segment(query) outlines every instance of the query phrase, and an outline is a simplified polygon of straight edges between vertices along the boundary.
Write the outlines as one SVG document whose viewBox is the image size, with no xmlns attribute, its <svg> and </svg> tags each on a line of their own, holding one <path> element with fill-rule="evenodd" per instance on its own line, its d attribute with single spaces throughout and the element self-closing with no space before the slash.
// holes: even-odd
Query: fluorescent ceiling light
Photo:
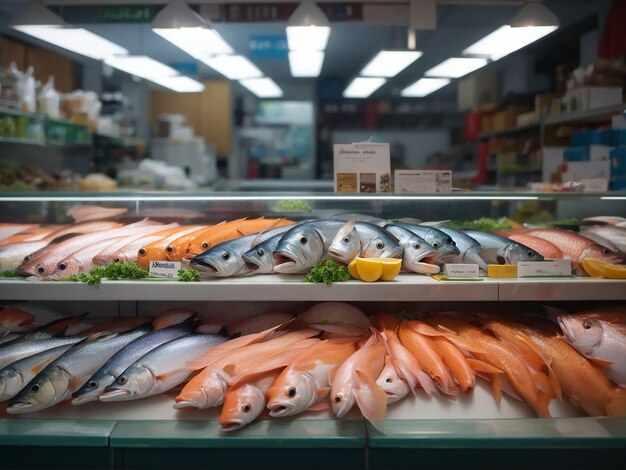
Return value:
<svg viewBox="0 0 626 470">
<path fill-rule="evenodd" d="M 152 78 L 151 81 L 174 91 L 183 93 L 190 92 L 201 92 L 206 88 L 203 84 L 189 77 L 180 75 L 182 76 Z"/>
<path fill-rule="evenodd" d="M 289 62 L 291 74 L 294 77 L 316 77 L 320 75 L 324 59 L 324 52 L 320 51 L 310 51 L 303 50 L 299 51 L 289 51 Z"/>
<path fill-rule="evenodd" d="M 425 76 L 435 77 L 458 78 L 476 70 L 486 65 L 488 61 L 483 58 L 450 58 L 425 72 Z"/>
<path fill-rule="evenodd" d="M 113 55 L 124 55 L 128 54 L 128 50 L 102 37 L 82 28 L 64 28 L 44 26 L 28 25 L 14 26 L 14 28 L 19 31 L 56 46 L 97 60 L 101 60 Z"/>
<path fill-rule="evenodd" d="M 509 23 L 510 26 L 515 28 L 519 27 L 540 26 L 549 26 L 558 27 L 560 24 L 558 18 L 546 7 L 538 0 L 528 0 L 519 12 L 513 17 Z"/>
<path fill-rule="evenodd" d="M 203 28 L 153 28 L 154 32 L 193 57 L 203 61 L 213 55 L 224 54 L 232 54 L 234 51 L 230 45 L 213 29 Z"/>
<path fill-rule="evenodd" d="M 255 78 L 239 80 L 239 83 L 258 97 L 263 98 L 279 98 L 283 96 L 283 91 L 273 80 L 267 77 Z"/>
<path fill-rule="evenodd" d="M 289 50 L 325 50 L 330 32 L 330 23 L 321 9 L 311 0 L 304 0 L 293 13 L 288 22 L 286 30 Z"/>
<path fill-rule="evenodd" d="M 117 56 L 115 57 L 109 57 L 105 59 L 105 63 L 110 66 L 130 74 L 149 80 L 170 77 L 174 77 L 180 75 L 177 71 L 170 67 L 146 56 Z"/>
<path fill-rule="evenodd" d="M 343 92 L 343 97 L 348 98 L 366 98 L 379 88 L 386 82 L 386 78 L 376 77 L 356 77 Z"/>
<path fill-rule="evenodd" d="M 495 61 L 539 39 L 558 28 L 555 26 L 540 26 L 518 27 L 512 28 L 509 24 L 499 28 L 464 50 L 463 54 L 469 55 L 486 56 Z"/>
<path fill-rule="evenodd" d="M 205 59 L 204 63 L 231 80 L 237 80 L 241 79 L 261 77 L 263 74 L 250 60 L 240 55 L 221 55 Z"/>
<path fill-rule="evenodd" d="M 420 51 L 408 50 L 403 51 L 381 50 L 362 70 L 360 75 L 364 76 L 381 77 L 394 77 L 424 54 Z"/>
<path fill-rule="evenodd" d="M 449 84 L 452 80 L 445 78 L 423 78 L 418 80 L 411 85 L 401 91 L 401 96 L 406 97 L 423 97 L 428 95 Z"/>
<path fill-rule="evenodd" d="M 23 26 L 27 25 L 36 26 L 62 27 L 66 26 L 64 20 L 39 2 L 30 2 L 29 5 L 11 19 L 11 26 Z"/>
</svg>

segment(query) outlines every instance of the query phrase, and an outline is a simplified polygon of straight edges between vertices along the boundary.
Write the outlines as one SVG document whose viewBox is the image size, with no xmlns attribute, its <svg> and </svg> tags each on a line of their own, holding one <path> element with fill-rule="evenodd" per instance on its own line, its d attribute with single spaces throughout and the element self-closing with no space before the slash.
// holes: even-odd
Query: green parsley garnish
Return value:
<svg viewBox="0 0 626 470">
<path fill-rule="evenodd" d="M 311 206 L 306 202 L 302 200 L 281 200 L 277 202 L 273 208 L 273 212 L 311 212 L 312 210 Z"/>
<path fill-rule="evenodd" d="M 335 282 L 345 282 L 351 278 L 347 267 L 338 263 L 333 260 L 328 259 L 328 260 L 318 262 L 308 273 L 303 280 L 303 282 L 322 283 L 329 285 Z"/>
<path fill-rule="evenodd" d="M 5 278 L 11 278 L 18 277 L 16 273 L 13 271 L 5 271 L 1 273 L 0 272 L 0 277 Z"/>
<path fill-rule="evenodd" d="M 100 284 L 102 279 L 116 280 L 133 279 L 141 279 L 149 277 L 149 273 L 145 270 L 135 263 L 110 263 L 104 266 L 99 266 L 94 268 L 87 274 L 73 275 L 59 279 L 60 281 L 81 282 L 91 285 Z"/>
<path fill-rule="evenodd" d="M 178 270 L 178 280 L 182 282 L 196 282 L 200 281 L 200 276 L 197 270 L 191 269 L 182 268 Z"/>
</svg>

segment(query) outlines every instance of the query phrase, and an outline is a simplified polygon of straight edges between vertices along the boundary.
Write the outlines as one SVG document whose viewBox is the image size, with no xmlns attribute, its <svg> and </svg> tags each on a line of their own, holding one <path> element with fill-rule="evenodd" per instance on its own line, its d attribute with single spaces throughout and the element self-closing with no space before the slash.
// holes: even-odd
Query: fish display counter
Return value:
<svg viewBox="0 0 626 470">
<path fill-rule="evenodd" d="M 180 468 L 286 466 L 340 468 L 410 468 L 418 460 L 435 468 L 500 466 L 505 468 L 614 467 L 626 457 L 626 216 L 626 194 L 457 193 L 442 195 L 359 195 L 255 193 L 176 194 L 160 193 L 98 194 L 26 193 L 0 195 L 0 447 L 6 468 Z M 44 451 L 26 463 L 19 456 L 30 448 Z M 65 461 L 70 448 L 77 449 L 78 462 Z"/>
</svg>

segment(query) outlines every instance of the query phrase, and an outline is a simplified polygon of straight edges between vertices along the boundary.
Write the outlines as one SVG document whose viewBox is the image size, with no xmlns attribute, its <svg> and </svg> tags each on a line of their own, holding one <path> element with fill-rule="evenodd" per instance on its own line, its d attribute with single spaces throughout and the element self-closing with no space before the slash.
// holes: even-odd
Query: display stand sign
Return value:
<svg viewBox="0 0 626 470">
<path fill-rule="evenodd" d="M 547 260 L 535 262 L 527 261 L 521 261 L 517 263 L 518 278 L 533 277 L 571 277 L 572 270 L 571 265 L 571 261 L 568 259 L 557 259 L 553 260 Z"/>
<path fill-rule="evenodd" d="M 394 179 L 395 193 L 431 193 L 452 192 L 452 172 L 444 170 L 395 170 L 394 175 Z"/>
<path fill-rule="evenodd" d="M 450 279 L 455 278 L 479 278 L 479 266 L 475 264 L 446 263 L 444 265 L 443 276 Z"/>
<path fill-rule="evenodd" d="M 337 144 L 333 145 L 334 161 L 334 179 L 336 192 L 359 193 L 367 193 L 390 192 L 390 152 L 388 143 L 355 143 L 353 144 Z"/>
<path fill-rule="evenodd" d="M 181 267 L 181 262 L 163 261 L 151 261 L 149 267 L 149 272 L 150 276 L 159 277 L 169 278 L 174 279 L 178 279 L 178 272 Z"/>
</svg>

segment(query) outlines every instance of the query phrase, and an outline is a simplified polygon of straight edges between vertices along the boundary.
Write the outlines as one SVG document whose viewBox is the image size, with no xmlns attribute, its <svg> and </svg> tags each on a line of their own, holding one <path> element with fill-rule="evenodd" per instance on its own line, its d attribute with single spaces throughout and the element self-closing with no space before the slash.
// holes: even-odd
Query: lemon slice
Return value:
<svg viewBox="0 0 626 470">
<path fill-rule="evenodd" d="M 384 281 L 389 281 L 394 279 L 399 273 L 402 267 L 402 260 L 393 258 L 379 258 L 382 265 L 382 273 L 380 279 Z"/>
<path fill-rule="evenodd" d="M 362 258 L 358 257 L 349 262 L 348 269 L 352 277 L 367 282 L 373 282 L 378 280 L 389 281 L 394 279 L 400 272 L 402 265 L 402 260 L 393 258 Z"/>
<path fill-rule="evenodd" d="M 356 279 L 361 280 L 358 271 L 356 264 L 356 260 L 359 258 L 354 258 L 348 265 L 348 270 L 351 276 Z"/>
<path fill-rule="evenodd" d="M 377 281 L 381 277 L 383 270 L 383 266 L 381 262 L 374 259 L 362 258 L 356 258 L 356 268 L 360 279 L 366 282 L 372 282 Z"/>
<path fill-rule="evenodd" d="M 604 268 L 604 273 L 607 278 L 612 279 L 626 279 L 626 265 L 607 264 Z"/>
<path fill-rule="evenodd" d="M 591 258 L 585 258 L 583 261 L 583 267 L 585 271 L 589 276 L 597 278 L 601 278 L 605 277 L 605 268 L 610 265 L 599 259 Z"/>
</svg>

